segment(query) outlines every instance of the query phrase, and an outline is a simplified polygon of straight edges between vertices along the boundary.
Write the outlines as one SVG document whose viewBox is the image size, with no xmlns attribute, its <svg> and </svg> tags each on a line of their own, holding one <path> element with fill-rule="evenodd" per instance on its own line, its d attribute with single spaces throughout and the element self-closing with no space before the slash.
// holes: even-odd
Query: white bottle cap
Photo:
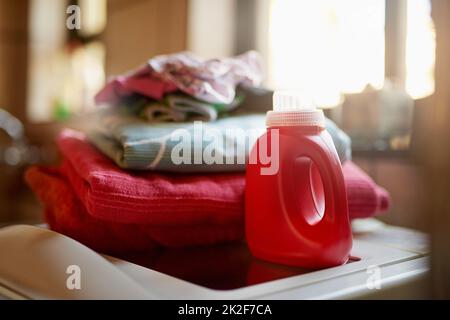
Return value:
<svg viewBox="0 0 450 320">
<path fill-rule="evenodd" d="M 309 95 L 301 91 L 275 91 L 273 95 L 273 111 L 293 111 L 312 110 L 316 110 L 316 106 L 315 106 L 313 98 Z"/>
<path fill-rule="evenodd" d="M 322 110 L 316 108 L 316 106 L 312 97 L 301 91 L 275 91 L 273 97 L 273 110 L 267 113 L 266 122 L 267 126 L 315 126 L 324 127 L 324 115 Z"/>
</svg>

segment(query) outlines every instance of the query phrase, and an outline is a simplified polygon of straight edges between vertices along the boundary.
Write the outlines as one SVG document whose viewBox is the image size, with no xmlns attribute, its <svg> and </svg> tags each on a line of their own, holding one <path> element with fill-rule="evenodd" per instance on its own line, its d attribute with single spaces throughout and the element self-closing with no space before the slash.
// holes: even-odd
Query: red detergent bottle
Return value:
<svg viewBox="0 0 450 320">
<path fill-rule="evenodd" d="M 275 92 L 273 99 L 273 110 L 268 112 L 266 120 L 267 130 L 257 141 L 250 152 L 246 173 L 246 236 L 249 247 L 253 255 L 261 259 L 279 263 L 315 269 L 336 266 L 347 262 L 352 245 L 352 236 L 349 220 L 346 191 L 340 162 L 331 137 L 324 127 L 324 116 L 322 110 L 316 109 L 314 105 L 306 100 L 304 96 L 294 92 Z"/>
</svg>

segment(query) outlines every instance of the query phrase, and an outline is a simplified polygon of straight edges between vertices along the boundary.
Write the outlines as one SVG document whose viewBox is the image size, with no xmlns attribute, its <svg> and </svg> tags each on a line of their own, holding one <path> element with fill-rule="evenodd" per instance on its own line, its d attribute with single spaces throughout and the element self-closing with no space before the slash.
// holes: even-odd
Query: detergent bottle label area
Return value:
<svg viewBox="0 0 450 320">
<path fill-rule="evenodd" d="M 260 175 L 275 175 L 278 173 L 280 164 L 279 136 L 279 129 L 274 129 L 270 131 L 270 135 L 266 134 L 263 135 L 259 138 L 254 147 L 255 152 L 250 152 L 248 163 L 252 165 L 255 164 L 260 164 Z"/>
</svg>

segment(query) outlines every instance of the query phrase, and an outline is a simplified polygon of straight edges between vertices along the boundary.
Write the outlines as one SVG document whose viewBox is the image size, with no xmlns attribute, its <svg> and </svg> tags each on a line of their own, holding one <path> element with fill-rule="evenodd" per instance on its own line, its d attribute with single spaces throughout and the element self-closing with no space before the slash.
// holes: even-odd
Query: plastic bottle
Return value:
<svg viewBox="0 0 450 320">
<path fill-rule="evenodd" d="M 348 214 L 346 191 L 340 162 L 331 137 L 324 128 L 324 116 L 322 110 L 318 110 L 312 102 L 292 92 L 275 92 L 273 99 L 273 111 L 269 111 L 266 118 L 267 130 L 257 141 L 250 153 L 246 174 L 246 236 L 249 247 L 253 255 L 261 259 L 284 264 L 316 269 L 340 265 L 347 262 L 352 245 L 352 237 Z"/>
</svg>

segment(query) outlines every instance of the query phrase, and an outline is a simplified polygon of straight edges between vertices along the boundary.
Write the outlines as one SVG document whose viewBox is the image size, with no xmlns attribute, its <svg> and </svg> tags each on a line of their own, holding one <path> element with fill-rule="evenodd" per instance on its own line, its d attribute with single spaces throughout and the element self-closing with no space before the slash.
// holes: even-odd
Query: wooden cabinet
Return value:
<svg viewBox="0 0 450 320">
<path fill-rule="evenodd" d="M 424 207 L 425 197 L 425 183 L 422 168 L 408 157 L 398 156 L 383 156 L 382 154 L 376 155 L 376 153 L 372 156 L 356 156 L 353 160 L 381 186 L 390 192 L 391 200 L 391 208 L 386 214 L 378 216 L 381 220 L 390 224 L 426 231 L 429 229 L 428 218 L 425 213 Z"/>
</svg>

